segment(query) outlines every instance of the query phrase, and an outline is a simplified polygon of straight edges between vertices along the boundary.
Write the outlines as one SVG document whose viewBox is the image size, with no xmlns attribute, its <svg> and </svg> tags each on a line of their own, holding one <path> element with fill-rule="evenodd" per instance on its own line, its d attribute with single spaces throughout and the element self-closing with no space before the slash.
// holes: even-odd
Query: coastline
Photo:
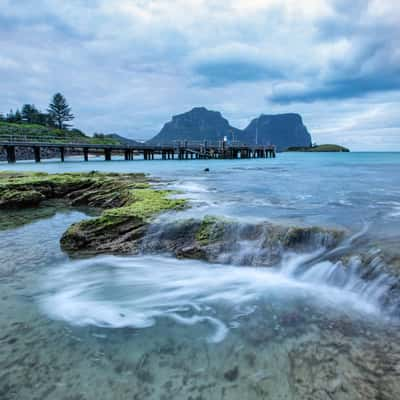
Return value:
<svg viewBox="0 0 400 400">
<path fill-rule="evenodd" d="M 400 304 L 397 300 L 400 294 L 400 255 L 377 247 L 371 252 L 367 243 L 357 243 L 359 234 L 351 234 L 345 229 L 306 225 L 278 224 L 271 221 L 245 222 L 218 215 L 208 215 L 198 218 L 181 217 L 178 212 L 190 206 L 188 199 L 172 197 L 176 192 L 154 187 L 154 179 L 139 173 L 130 174 L 104 173 L 94 171 L 87 173 L 74 173 L 52 174 L 28 172 L 24 173 L 0 172 L 0 210 L 24 209 L 34 211 L 28 218 L 17 219 L 15 225 L 22 225 L 33 220 L 54 215 L 60 206 L 83 211 L 92 217 L 73 224 L 60 237 L 60 248 L 73 258 L 103 254 L 147 254 L 151 255 L 168 254 L 178 259 L 195 259 L 211 263 L 273 267 L 280 265 L 288 253 L 308 254 L 319 249 L 324 251 L 311 259 L 315 264 L 320 259 L 329 261 L 334 269 L 355 277 L 366 285 L 372 285 L 387 275 L 384 280 L 390 281 L 391 289 L 378 297 L 376 301 L 392 308 L 391 313 L 400 315 Z M 241 257 L 237 244 L 245 241 L 255 244 Z M 157 218 L 161 213 L 176 213 L 172 219 L 166 220 Z M 0 226 L 10 229 L 10 224 L 3 222 Z"/>
</svg>

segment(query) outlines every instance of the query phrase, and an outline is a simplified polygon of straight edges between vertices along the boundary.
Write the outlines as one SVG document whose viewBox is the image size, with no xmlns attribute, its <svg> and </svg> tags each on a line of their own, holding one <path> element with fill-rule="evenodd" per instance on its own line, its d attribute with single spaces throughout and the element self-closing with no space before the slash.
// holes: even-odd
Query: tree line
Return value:
<svg viewBox="0 0 400 400">
<path fill-rule="evenodd" d="M 0 113 L 0 121 L 12 123 L 18 123 L 35 124 L 62 129 L 67 129 L 72 126 L 67 123 L 74 119 L 71 108 L 68 104 L 66 98 L 60 93 L 56 93 L 53 97 L 46 111 L 47 112 L 42 112 L 33 104 L 24 104 L 20 111 L 18 108 L 15 112 L 12 110 L 7 114 L 5 116 Z"/>
</svg>

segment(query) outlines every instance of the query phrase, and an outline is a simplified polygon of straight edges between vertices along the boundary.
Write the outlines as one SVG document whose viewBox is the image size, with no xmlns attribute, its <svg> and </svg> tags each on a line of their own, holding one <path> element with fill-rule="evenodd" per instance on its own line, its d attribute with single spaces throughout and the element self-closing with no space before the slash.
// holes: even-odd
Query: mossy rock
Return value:
<svg viewBox="0 0 400 400">
<path fill-rule="evenodd" d="M 24 190 L 24 191 L 9 189 L 0 190 L 0 208 L 6 208 L 31 207 L 35 207 L 39 205 L 45 198 L 43 194 L 35 190 Z"/>
<path fill-rule="evenodd" d="M 224 235 L 228 224 L 230 224 L 228 220 L 220 217 L 212 216 L 205 216 L 202 220 L 198 230 L 195 237 L 197 242 L 202 245 L 207 245 L 211 243 L 216 242 L 223 240 Z"/>
<path fill-rule="evenodd" d="M 328 229 L 312 226 L 310 227 L 291 227 L 287 230 L 283 234 L 282 242 L 285 247 L 290 248 L 294 248 L 305 245 L 312 244 L 313 241 L 317 245 L 322 246 L 330 248 L 336 245 L 344 238 L 345 234 L 344 230 Z"/>
<path fill-rule="evenodd" d="M 183 209 L 186 204 L 186 200 L 182 199 L 169 198 L 175 192 L 164 190 L 159 190 L 149 189 L 145 189 L 134 189 L 130 191 L 130 197 L 126 206 L 120 208 L 116 208 L 105 212 L 103 216 L 104 218 L 121 217 L 135 217 L 147 220 L 162 212 L 173 210 Z"/>
<path fill-rule="evenodd" d="M 169 197 L 173 192 L 162 190 L 146 189 L 130 189 L 128 200 L 125 206 L 104 211 L 99 217 L 74 224 L 65 232 L 61 239 L 61 245 L 64 250 L 70 252 L 82 252 L 82 251 L 94 253 L 109 252 L 124 252 L 128 251 L 133 252 L 138 249 L 138 244 L 144 236 L 150 221 L 161 212 L 173 210 L 179 210 L 185 206 L 186 201 L 182 199 L 172 199 Z"/>
<path fill-rule="evenodd" d="M 71 173 L 57 174 L 35 173 L 20 173 L 6 172 L 0 173 L 0 208 L 19 207 L 29 207 L 35 205 L 33 200 L 41 198 L 52 199 L 56 199 L 65 198 L 71 201 L 71 205 L 85 205 L 104 208 L 120 207 L 128 202 L 131 196 L 129 190 L 138 187 L 148 187 L 147 177 L 143 174 L 104 174 L 93 171 L 89 173 Z M 27 200 L 32 197 L 32 202 Z M 13 198 L 12 202 L 7 200 Z M 37 195 L 38 192 L 41 196 Z"/>
<path fill-rule="evenodd" d="M 127 249 L 142 237 L 149 222 L 160 213 L 167 211 L 183 209 L 186 205 L 186 200 L 170 198 L 175 192 L 164 190 L 156 190 L 151 188 L 147 177 L 143 174 L 131 174 L 101 173 L 93 171 L 89 173 L 70 173 L 60 174 L 0 172 L 0 208 L 28 208 L 37 205 L 43 200 L 54 201 L 58 199 L 62 199 L 71 206 L 87 206 L 93 209 L 103 209 L 99 217 L 87 220 L 73 225 L 66 231 L 61 240 L 62 247 L 69 252 L 84 250 L 99 252 Z"/>
<path fill-rule="evenodd" d="M 101 217 L 72 224 L 63 235 L 60 241 L 61 246 L 63 250 L 71 254 L 97 254 L 107 252 L 112 252 L 121 253 L 128 252 L 133 253 L 139 250 L 139 245 L 145 234 L 147 227 L 147 223 L 139 218 L 129 217 L 122 217 L 106 218 Z"/>
</svg>

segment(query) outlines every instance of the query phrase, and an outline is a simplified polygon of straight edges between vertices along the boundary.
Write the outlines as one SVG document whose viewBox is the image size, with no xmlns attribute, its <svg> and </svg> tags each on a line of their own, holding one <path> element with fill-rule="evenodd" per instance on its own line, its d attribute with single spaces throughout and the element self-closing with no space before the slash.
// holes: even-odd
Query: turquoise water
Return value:
<svg viewBox="0 0 400 400">
<path fill-rule="evenodd" d="M 357 269 L 344 271 L 328 259 L 320 259 L 324 249 L 316 248 L 309 254 L 286 254 L 281 264 L 272 269 L 244 263 L 207 264 L 199 261 L 179 260 L 164 254 L 146 254 L 139 256 L 105 256 L 73 261 L 60 250 L 59 238 L 70 224 L 86 217 L 81 210 L 58 209 L 29 224 L 0 232 L 0 279 L 1 295 L 0 318 L 0 399 L 332 399 L 394 399 L 400 396 L 398 377 L 400 354 L 398 319 L 376 300 L 393 282 L 361 279 Z M 348 232 L 347 251 L 388 251 L 396 253 L 400 237 L 400 153 L 367 153 L 317 154 L 285 153 L 268 160 L 111 161 L 92 160 L 86 163 L 71 159 L 64 163 L 49 161 L 38 164 L 23 162 L 13 165 L 1 164 L 0 169 L 27 170 L 53 172 L 82 171 L 145 172 L 159 179 L 155 184 L 181 190 L 191 201 L 191 208 L 181 213 L 162 216 L 161 221 L 206 215 L 220 215 L 248 223 L 267 220 L 274 223 L 342 228 Z M 233 260 L 258 251 L 255 241 L 241 240 Z M 0 218 L 24 218 L 24 212 L 1 214 Z"/>
<path fill-rule="evenodd" d="M 172 186 L 181 189 L 195 201 L 197 206 L 205 206 L 195 208 L 195 213 L 218 214 L 246 218 L 284 220 L 314 224 L 325 224 L 345 226 L 352 230 L 357 230 L 365 224 L 370 224 L 370 231 L 383 236 L 395 236 L 399 233 L 395 225 L 399 222 L 400 206 L 400 153 L 327 153 L 323 154 L 295 153 L 282 153 L 275 159 L 236 160 L 148 161 L 138 160 L 134 162 L 117 161 L 109 162 L 91 160 L 87 163 L 72 161 L 64 163 L 47 161 L 39 164 L 23 162 L 12 165 L 12 170 L 28 170 L 52 172 L 88 171 L 92 170 L 122 172 L 146 172 L 152 176 L 166 180 L 173 181 Z M 2 163 L 1 169 L 10 169 L 9 165 Z M 203 168 L 210 168 L 210 173 L 205 173 Z"/>
</svg>

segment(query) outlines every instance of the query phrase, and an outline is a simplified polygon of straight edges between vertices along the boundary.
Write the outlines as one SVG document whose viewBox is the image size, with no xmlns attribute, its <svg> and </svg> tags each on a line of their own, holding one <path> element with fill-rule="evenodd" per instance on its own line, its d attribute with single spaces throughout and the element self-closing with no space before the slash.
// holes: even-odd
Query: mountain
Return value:
<svg viewBox="0 0 400 400">
<path fill-rule="evenodd" d="M 104 136 L 105 138 L 109 138 L 114 140 L 121 144 L 125 145 L 129 145 L 133 146 L 143 144 L 135 140 L 127 138 L 117 134 L 105 134 Z"/>
<path fill-rule="evenodd" d="M 290 113 L 288 114 L 266 115 L 262 114 L 259 118 L 253 119 L 244 132 L 242 137 L 242 141 L 251 145 L 256 144 L 265 145 L 272 144 L 276 146 L 278 151 L 282 151 L 290 147 L 307 147 L 311 146 L 312 142 L 311 136 L 306 127 L 305 127 L 299 114 Z"/>
<path fill-rule="evenodd" d="M 242 135 L 242 131 L 236 128 L 232 127 L 226 119 L 222 117 L 221 113 L 216 111 L 211 111 L 203 107 L 197 107 L 188 112 L 174 116 L 170 122 L 166 123 L 158 134 L 146 143 L 155 145 L 160 144 L 168 144 L 177 141 L 202 141 L 206 140 L 210 143 L 223 139 L 225 135 L 231 140 L 233 135 L 234 139 L 238 141 L 240 135 Z"/>
<path fill-rule="evenodd" d="M 225 136 L 230 140 L 240 141 L 242 143 L 250 145 L 267 145 L 272 144 L 276 146 L 278 151 L 282 151 L 290 147 L 308 147 L 312 145 L 311 136 L 304 125 L 301 116 L 295 113 L 271 115 L 264 115 L 252 120 L 248 127 L 243 130 L 232 127 L 226 119 L 222 116 L 220 112 L 207 110 L 205 107 L 197 107 L 188 112 L 174 116 L 170 122 L 166 123 L 158 134 L 146 143 L 154 145 L 169 144 L 179 141 L 202 141 L 206 140 L 210 143 L 219 141 Z"/>
</svg>

